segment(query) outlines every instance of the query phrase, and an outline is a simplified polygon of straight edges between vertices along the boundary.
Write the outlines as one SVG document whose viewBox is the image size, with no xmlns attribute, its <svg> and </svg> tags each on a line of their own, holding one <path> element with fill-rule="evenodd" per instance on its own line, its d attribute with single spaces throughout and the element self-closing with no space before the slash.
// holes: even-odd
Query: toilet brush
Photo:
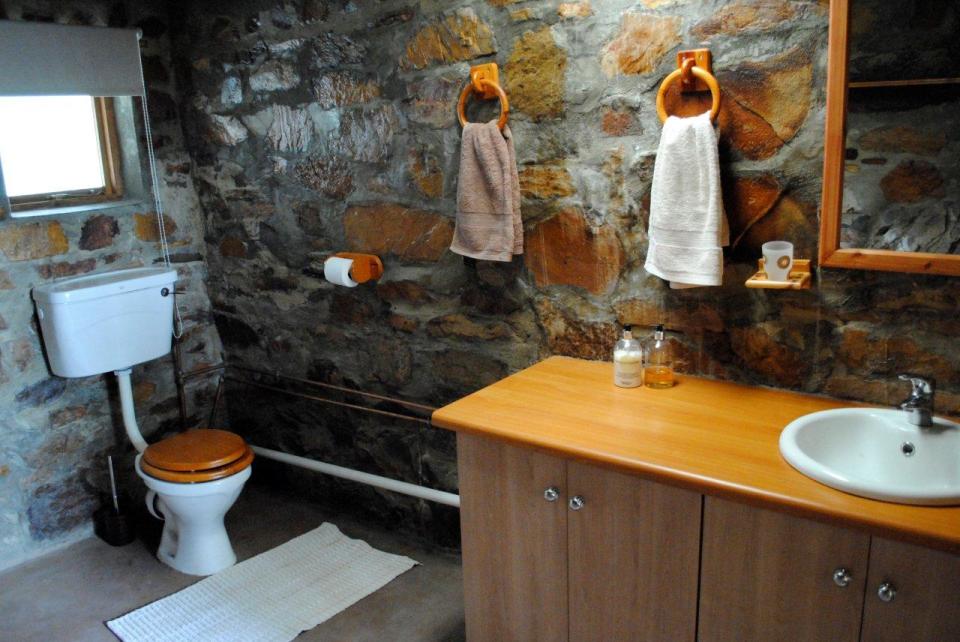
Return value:
<svg viewBox="0 0 960 642">
<path fill-rule="evenodd" d="M 94 513 L 94 530 L 99 537 L 112 546 L 121 546 L 131 543 L 135 538 L 135 534 L 133 522 L 127 512 L 121 510 L 112 456 L 108 455 L 107 459 L 112 505 L 104 505 Z"/>
<path fill-rule="evenodd" d="M 110 482 L 112 500 L 114 509 L 118 515 L 120 513 L 114 469 L 112 455 L 108 455 L 107 459 L 108 461 L 108 467 Z"/>
</svg>

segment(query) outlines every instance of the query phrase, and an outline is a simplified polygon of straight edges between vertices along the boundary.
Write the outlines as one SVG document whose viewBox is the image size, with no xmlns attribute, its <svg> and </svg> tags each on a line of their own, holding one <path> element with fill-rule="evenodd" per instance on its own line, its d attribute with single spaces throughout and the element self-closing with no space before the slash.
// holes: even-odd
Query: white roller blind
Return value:
<svg viewBox="0 0 960 642">
<path fill-rule="evenodd" d="M 138 34 L 136 30 L 34 23 L 2 20 L 0 24 L 0 96 L 84 95 L 97 96 L 136 96 L 142 93 L 140 70 L 140 54 Z"/>
</svg>

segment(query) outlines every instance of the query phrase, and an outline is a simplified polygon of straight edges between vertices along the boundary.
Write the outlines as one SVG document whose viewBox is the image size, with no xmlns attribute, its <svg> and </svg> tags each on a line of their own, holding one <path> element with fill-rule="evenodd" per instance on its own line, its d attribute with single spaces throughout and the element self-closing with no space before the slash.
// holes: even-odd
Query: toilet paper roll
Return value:
<svg viewBox="0 0 960 642">
<path fill-rule="evenodd" d="M 348 287 L 356 287 L 359 283 L 352 279 L 349 272 L 354 260 L 338 257 L 329 257 L 324 264 L 324 277 L 331 283 Z"/>
</svg>

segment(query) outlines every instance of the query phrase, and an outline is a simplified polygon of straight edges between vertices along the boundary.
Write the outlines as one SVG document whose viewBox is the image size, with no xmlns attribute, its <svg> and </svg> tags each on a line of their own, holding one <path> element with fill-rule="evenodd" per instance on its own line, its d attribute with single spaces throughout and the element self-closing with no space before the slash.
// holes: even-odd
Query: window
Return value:
<svg viewBox="0 0 960 642">
<path fill-rule="evenodd" d="M 26 96 L 22 97 L 0 97 L 0 160 L 6 192 L 14 211 L 56 208 L 118 200 L 123 197 L 123 189 L 113 99 L 87 96 Z"/>
</svg>

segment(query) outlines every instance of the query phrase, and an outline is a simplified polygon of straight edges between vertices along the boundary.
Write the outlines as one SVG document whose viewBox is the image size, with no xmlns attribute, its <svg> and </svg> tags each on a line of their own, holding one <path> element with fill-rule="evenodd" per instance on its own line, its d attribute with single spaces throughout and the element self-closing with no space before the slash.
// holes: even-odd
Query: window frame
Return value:
<svg viewBox="0 0 960 642">
<path fill-rule="evenodd" d="M 87 189 L 43 194 L 23 195 L 9 198 L 11 212 L 28 212 L 32 210 L 45 210 L 103 203 L 122 200 L 124 196 L 124 187 L 122 175 L 122 158 L 113 97 L 93 97 L 96 122 L 105 186 L 96 191 Z"/>
</svg>

